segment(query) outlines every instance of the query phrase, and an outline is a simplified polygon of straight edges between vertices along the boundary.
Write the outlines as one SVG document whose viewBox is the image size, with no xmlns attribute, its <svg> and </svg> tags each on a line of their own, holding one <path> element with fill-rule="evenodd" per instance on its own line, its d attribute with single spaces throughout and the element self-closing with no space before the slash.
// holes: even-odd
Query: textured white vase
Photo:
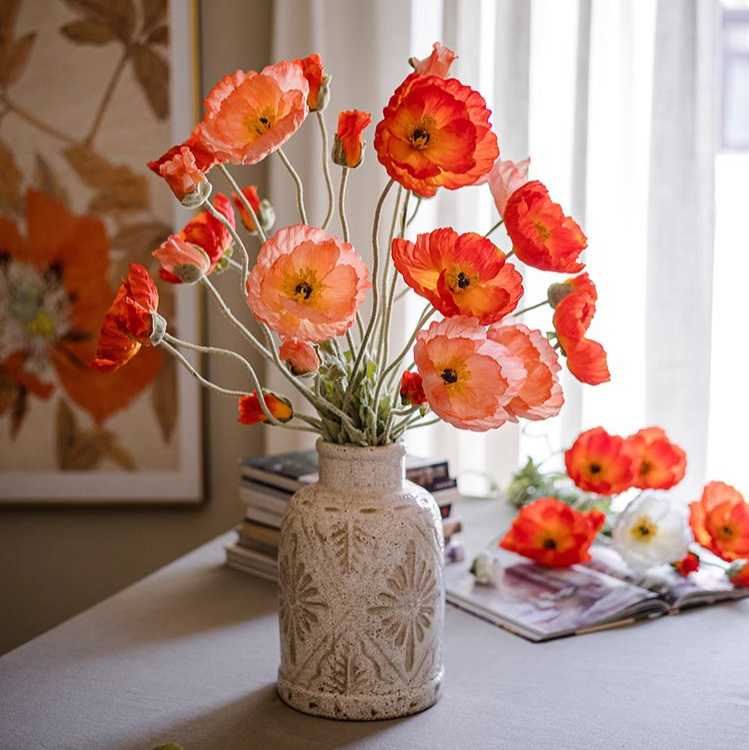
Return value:
<svg viewBox="0 0 749 750">
<path fill-rule="evenodd" d="M 439 699 L 443 677 L 441 646 L 444 612 L 444 547 L 439 509 L 432 495 L 404 478 L 405 447 L 401 444 L 378 447 L 339 446 L 319 440 L 317 446 L 320 459 L 320 481 L 297 492 L 290 501 L 282 524 L 279 560 L 281 662 L 277 687 L 282 700 L 302 712 L 338 719 L 372 720 L 405 716 L 426 709 Z"/>
</svg>

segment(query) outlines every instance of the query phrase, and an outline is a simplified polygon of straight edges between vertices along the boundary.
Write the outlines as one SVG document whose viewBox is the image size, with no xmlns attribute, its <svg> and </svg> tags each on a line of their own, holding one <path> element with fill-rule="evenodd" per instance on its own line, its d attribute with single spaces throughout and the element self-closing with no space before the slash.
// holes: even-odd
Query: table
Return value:
<svg viewBox="0 0 749 750">
<path fill-rule="evenodd" d="M 305 716 L 285 706 L 275 694 L 278 651 L 275 585 L 223 567 L 223 547 L 234 538 L 228 533 L 0 659 L 0 750 L 148 750 L 161 742 L 176 741 L 187 750 L 332 750 L 337 748 L 411 750 L 614 750 L 708 750 L 749 748 L 749 599 L 630 627 L 534 645 L 448 605 L 445 644 L 446 690 L 440 703 L 422 714 L 405 719 L 368 723 L 343 723 Z M 470 545 L 495 536 L 501 513 L 496 503 L 470 500 L 457 506 L 466 523 Z"/>
</svg>

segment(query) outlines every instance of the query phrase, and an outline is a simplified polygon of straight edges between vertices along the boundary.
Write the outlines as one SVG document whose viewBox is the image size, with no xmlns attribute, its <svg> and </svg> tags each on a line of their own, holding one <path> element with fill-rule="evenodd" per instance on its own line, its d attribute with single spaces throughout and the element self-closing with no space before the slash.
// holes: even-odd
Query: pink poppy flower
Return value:
<svg viewBox="0 0 749 750">
<path fill-rule="evenodd" d="M 300 224 L 281 229 L 263 245 L 247 282 L 247 301 L 255 317 L 283 336 L 311 342 L 320 342 L 342 334 L 351 326 L 371 284 L 367 281 L 368 271 L 363 260 L 350 244 L 329 236 L 323 230 Z"/>
<path fill-rule="evenodd" d="M 211 269 L 211 261 L 206 252 L 199 246 L 186 241 L 178 235 L 171 235 L 152 255 L 159 260 L 162 270 L 177 277 L 184 283 L 195 283 L 204 275 L 208 275 Z"/>
<path fill-rule="evenodd" d="M 499 157 L 496 161 L 491 171 L 477 184 L 488 183 L 491 193 L 500 216 L 504 217 L 505 208 L 510 195 L 528 182 L 528 174 L 530 162 L 530 156 L 516 163 L 509 160 L 503 160 Z"/>
<path fill-rule="evenodd" d="M 450 49 L 439 42 L 433 43 L 433 51 L 428 58 L 421 60 L 414 57 L 409 60 L 417 74 L 424 76 L 437 76 L 441 78 L 448 77 L 450 67 L 452 63 L 458 56 Z"/>
<path fill-rule="evenodd" d="M 440 418 L 461 429 L 484 431 L 500 426 L 513 417 L 506 407 L 520 392 L 527 377 L 523 360 L 507 347 L 488 338 L 485 330 L 476 319 L 457 316 L 432 323 L 429 328 L 419 332 L 414 350 L 414 360 L 423 379 L 423 385 L 430 407 Z"/>
<path fill-rule="evenodd" d="M 309 92 L 309 85 L 300 66 L 287 60 L 263 69 L 260 73 L 236 71 L 233 75 L 225 77 L 212 90 L 205 101 L 206 115 L 199 129 L 199 136 L 203 144 L 220 159 L 236 164 L 255 164 L 283 145 L 301 125 L 308 113 L 307 97 Z"/>
<path fill-rule="evenodd" d="M 290 338 L 283 341 L 279 350 L 279 354 L 281 358 L 286 364 L 294 375 L 302 375 L 315 372 L 319 369 L 321 363 L 318 354 L 312 346 L 304 341 L 300 341 L 294 338 Z"/>
<path fill-rule="evenodd" d="M 159 174 L 163 177 L 178 200 L 182 201 L 185 196 L 193 194 L 206 179 L 205 175 L 198 166 L 194 154 L 188 146 L 181 146 L 178 152 L 159 166 Z"/>
<path fill-rule="evenodd" d="M 547 338 L 538 330 L 532 330 L 522 324 L 504 324 L 498 323 L 489 327 L 487 335 L 490 339 L 505 346 L 523 360 L 527 377 L 519 393 L 512 400 L 506 408 L 514 422 L 520 417 L 531 420 L 542 420 L 558 415 L 565 399 L 557 376 L 561 368 L 557 355 Z"/>
</svg>

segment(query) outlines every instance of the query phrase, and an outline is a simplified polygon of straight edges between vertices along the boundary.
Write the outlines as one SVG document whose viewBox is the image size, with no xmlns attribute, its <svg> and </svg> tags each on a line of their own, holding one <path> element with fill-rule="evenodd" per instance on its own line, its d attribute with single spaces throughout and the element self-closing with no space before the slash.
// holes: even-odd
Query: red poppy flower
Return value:
<svg viewBox="0 0 749 750">
<path fill-rule="evenodd" d="M 371 122 L 371 117 L 369 113 L 354 110 L 340 112 L 336 131 L 332 156 L 334 163 L 349 168 L 355 168 L 361 163 L 363 154 L 364 144 L 362 137 L 362 132 Z"/>
<path fill-rule="evenodd" d="M 566 567 L 591 560 L 589 550 L 605 520 L 604 514 L 596 510 L 585 513 L 576 510 L 552 497 L 537 500 L 522 507 L 509 530 L 498 546 L 529 558 L 540 564 L 550 567 Z"/>
<path fill-rule="evenodd" d="M 450 227 L 418 235 L 415 243 L 398 238 L 393 241 L 392 254 L 395 266 L 409 286 L 432 303 L 446 317 L 457 315 L 479 318 L 481 325 L 488 325 L 499 320 L 515 309 L 523 293 L 522 277 L 513 264 L 505 262 L 505 255 L 489 240 L 475 233 L 459 234 Z"/>
<path fill-rule="evenodd" d="M 205 275 L 210 275 L 223 259 L 232 244 L 232 236 L 224 224 L 205 210 L 194 217 L 178 234 L 171 237 L 157 250 L 151 253 L 162 262 L 162 267 L 159 271 L 160 278 L 171 283 L 178 284 L 183 283 L 182 279 L 171 270 L 173 255 L 168 244 L 174 239 L 196 246 L 204 252 L 209 262 Z M 214 208 L 226 218 L 231 225 L 235 227 L 235 215 L 230 201 L 224 194 L 218 193 L 213 202 Z"/>
<path fill-rule="evenodd" d="M 701 499 L 690 504 L 690 524 L 696 541 L 701 545 L 723 559 L 730 562 L 735 560 L 749 558 L 749 505 L 735 488 L 722 482 L 713 481 L 705 486 Z"/>
<path fill-rule="evenodd" d="M 575 273 L 583 269 L 584 265 L 577 260 L 587 245 L 587 239 L 578 225 L 571 217 L 566 217 L 560 206 L 552 201 L 545 186 L 540 181 L 531 181 L 521 186 L 511 194 L 506 203 L 504 215 L 505 226 L 518 258 L 528 265 L 542 270 Z"/>
<path fill-rule="evenodd" d="M 102 325 L 96 355 L 89 365 L 100 372 L 112 372 L 127 364 L 140 350 L 142 345 L 150 345 L 154 327 L 154 315 L 158 308 L 158 292 L 145 267 L 131 263 L 128 278 L 123 281 Z"/>
<path fill-rule="evenodd" d="M 658 427 L 650 427 L 641 430 L 627 439 L 632 444 L 640 459 L 639 473 L 635 486 L 641 489 L 657 489 L 664 490 L 672 488 L 682 480 L 685 474 L 687 461 L 686 453 L 677 445 L 671 442 L 662 428 Z"/>
<path fill-rule="evenodd" d="M 565 452 L 565 462 L 567 473 L 574 483 L 582 490 L 608 496 L 622 492 L 634 486 L 638 476 L 639 464 L 639 456 L 630 443 L 619 436 L 611 435 L 602 427 L 597 427 L 581 433 L 573 445 Z"/>
<path fill-rule="evenodd" d="M 682 576 L 686 577 L 690 574 L 699 570 L 700 564 L 700 558 L 695 552 L 689 552 L 682 560 L 671 563 L 672 567 Z"/>
<path fill-rule="evenodd" d="M 63 204 L 35 190 L 28 190 L 25 200 L 26 236 L 9 219 L 0 217 L 0 317 L 4 324 L 0 339 L 0 374 L 18 399 L 30 394 L 47 399 L 58 387 L 79 407 L 88 412 L 98 425 L 125 407 L 150 384 L 158 372 L 163 360 L 161 352 L 151 348 L 122 375 L 105 376 L 86 366 L 95 355 L 98 329 L 112 301 L 112 291 L 107 278 L 109 266 L 109 241 L 104 226 L 99 219 L 71 214 Z"/>
<path fill-rule="evenodd" d="M 303 59 L 295 59 L 293 62 L 301 67 L 303 75 L 309 86 L 309 92 L 307 98 L 307 103 L 310 111 L 314 111 L 323 110 L 327 101 L 327 93 L 326 89 L 327 79 L 324 75 L 322 61 L 319 54 L 313 54 Z"/>
<path fill-rule="evenodd" d="M 237 193 L 232 193 L 232 200 L 236 209 L 239 213 L 241 221 L 247 230 L 252 233 L 256 233 L 257 230 L 253 219 L 240 197 Z M 251 185 L 243 187 L 241 191 L 257 216 L 260 210 L 261 201 L 258 193 L 257 186 Z"/>
<path fill-rule="evenodd" d="M 744 562 L 743 566 L 736 562 L 737 568 L 735 569 L 729 569 L 728 574 L 729 581 L 735 586 L 745 588 L 749 588 L 749 562 Z"/>
<path fill-rule="evenodd" d="M 574 291 L 565 296 L 557 303 L 553 318 L 553 322 L 562 351 L 566 358 L 568 369 L 579 381 L 592 385 L 596 385 L 610 381 L 610 373 L 608 368 L 606 352 L 601 344 L 585 337 L 595 312 L 595 298 L 587 291 Z M 595 287 L 589 282 L 594 292 Z"/>
<path fill-rule="evenodd" d="M 415 372 L 405 371 L 402 376 L 400 392 L 401 401 L 402 405 L 421 406 L 427 402 L 427 398 L 423 388 L 423 381 L 421 375 Z"/>
<path fill-rule="evenodd" d="M 269 421 L 263 410 L 256 392 L 239 397 L 238 404 L 239 414 L 238 423 L 250 425 Z M 263 396 L 266 406 L 273 417 L 282 422 L 288 422 L 293 416 L 293 411 L 291 405 L 287 400 L 272 393 L 263 391 Z"/>
<path fill-rule="evenodd" d="M 184 143 L 174 146 L 167 151 L 158 160 L 148 161 L 147 166 L 157 175 L 162 177 L 161 167 L 172 160 L 176 155 L 181 153 L 183 148 L 188 148 L 194 160 L 196 168 L 201 172 L 205 174 L 214 166 L 219 163 L 215 155 L 205 147 L 198 136 L 199 128 L 196 128 Z"/>
<path fill-rule="evenodd" d="M 491 169 L 499 153 L 496 137 L 492 131 L 489 122 L 490 113 L 482 96 L 456 79 L 446 79 L 414 73 L 409 76 L 394 93 L 383 113 L 383 120 L 377 125 L 374 142 L 378 157 L 390 176 L 404 187 L 422 196 L 433 196 L 439 186 L 453 190 L 474 183 Z"/>
</svg>

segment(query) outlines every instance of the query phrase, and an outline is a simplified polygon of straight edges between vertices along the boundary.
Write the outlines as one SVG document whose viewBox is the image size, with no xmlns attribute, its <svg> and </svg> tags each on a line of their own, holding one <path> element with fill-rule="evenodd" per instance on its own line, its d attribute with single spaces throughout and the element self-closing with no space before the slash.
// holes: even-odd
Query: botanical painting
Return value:
<svg viewBox="0 0 749 750">
<path fill-rule="evenodd" d="M 168 148 L 175 130 L 175 118 L 188 123 L 193 112 L 170 112 L 174 100 L 189 111 L 190 98 L 174 90 L 194 86 L 186 65 L 182 83 L 169 73 L 175 59 L 170 33 L 179 12 L 181 33 L 189 26 L 183 15 L 190 4 L 163 0 L 4 0 L 0 5 L 0 445 L 1 497 L 6 500 L 194 500 L 200 496 L 198 429 L 193 428 L 198 411 L 194 390 L 180 382 L 172 360 L 155 347 L 146 349 L 127 369 L 107 376 L 90 368 L 101 323 L 130 262 L 153 265 L 152 253 L 173 227 L 173 205 L 145 164 Z M 162 285 L 160 305 L 186 327 L 195 326 L 184 310 L 188 297 L 176 295 L 172 286 Z M 185 413 L 193 429 L 185 435 Z"/>
</svg>

